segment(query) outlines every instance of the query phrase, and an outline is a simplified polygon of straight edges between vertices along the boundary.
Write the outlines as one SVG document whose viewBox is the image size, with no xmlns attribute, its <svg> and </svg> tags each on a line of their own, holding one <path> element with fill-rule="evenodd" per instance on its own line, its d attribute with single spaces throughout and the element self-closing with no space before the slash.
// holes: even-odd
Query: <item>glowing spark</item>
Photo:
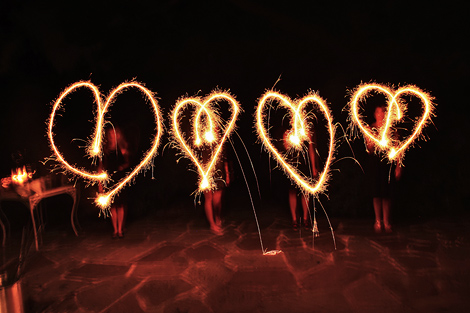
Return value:
<svg viewBox="0 0 470 313">
<path fill-rule="evenodd" d="M 432 102 L 432 97 L 427 93 L 417 87 L 412 85 L 401 87 L 395 91 L 384 85 L 372 83 L 368 84 L 360 85 L 352 95 L 349 105 L 350 107 L 350 116 L 351 122 L 359 128 L 366 139 L 376 143 L 382 150 L 388 151 L 388 157 L 391 161 L 396 158 L 402 158 L 406 149 L 410 146 L 413 141 L 419 137 L 424 126 L 429 122 L 435 106 Z M 384 94 L 387 98 L 387 112 L 384 123 L 378 130 L 378 135 L 373 134 L 370 127 L 363 122 L 363 117 L 359 112 L 359 102 L 367 97 L 372 90 Z M 417 120 L 411 135 L 401 142 L 393 138 L 393 134 L 392 129 L 394 124 L 403 118 L 403 113 L 406 109 L 405 105 L 400 98 L 405 95 L 409 95 L 417 97 L 421 100 L 423 107 L 423 115 Z"/>
<path fill-rule="evenodd" d="M 300 138 L 296 135 L 291 135 L 290 134 L 289 139 L 293 145 L 294 144 L 295 146 L 299 146 L 300 144 Z"/>
<path fill-rule="evenodd" d="M 212 131 L 208 131 L 204 134 L 206 135 L 204 136 L 207 142 L 211 143 L 212 142 L 215 140 L 214 133 Z"/>
<path fill-rule="evenodd" d="M 256 128 L 259 136 L 268 152 L 272 154 L 286 173 L 297 185 L 310 194 L 314 195 L 324 190 L 328 177 L 329 168 L 333 158 L 334 150 L 334 141 L 335 129 L 330 111 L 324 100 L 315 94 L 309 94 L 300 100 L 293 102 L 286 96 L 273 91 L 268 91 L 263 95 L 258 104 L 256 115 Z M 280 105 L 288 109 L 291 117 L 292 133 L 289 139 L 294 145 L 295 148 L 300 149 L 304 141 L 309 139 L 307 135 L 308 130 L 305 125 L 306 116 L 304 107 L 309 103 L 315 103 L 326 118 L 328 131 L 330 136 L 329 141 L 329 153 L 324 168 L 316 182 L 311 177 L 307 177 L 290 164 L 280 152 L 275 148 L 269 135 L 265 128 L 266 120 L 264 113 L 264 109 L 268 100 L 277 100 Z"/>
<path fill-rule="evenodd" d="M 110 200 L 109 196 L 99 196 L 96 201 L 99 206 L 102 207 L 107 207 L 109 204 Z"/>
<path fill-rule="evenodd" d="M 208 177 L 204 177 L 201 182 L 200 187 L 201 191 L 202 190 L 209 188 L 210 184 L 209 186 L 209 182 L 207 178 Z"/>
<path fill-rule="evenodd" d="M 236 120 L 240 110 L 238 102 L 227 92 L 214 92 L 202 100 L 200 97 L 180 99 L 176 104 L 172 114 L 172 122 L 173 134 L 180 149 L 190 158 L 197 168 L 200 176 L 199 191 L 213 188 L 214 186 L 212 175 L 220 153 L 225 141 L 230 135 L 234 128 Z M 205 114 L 208 127 L 205 129 L 204 138 L 207 142 L 212 143 L 219 137 L 219 143 L 212 150 L 212 155 L 210 161 L 206 164 L 202 164 L 195 154 L 192 148 L 189 146 L 181 133 L 179 126 L 180 122 L 180 113 L 187 105 L 192 105 L 199 109 L 194 120 L 194 129 L 195 145 L 201 144 L 201 140 L 199 136 L 201 126 L 200 125 L 201 113 Z M 227 100 L 231 105 L 231 118 L 226 127 L 222 137 L 216 135 L 213 123 L 219 119 L 210 104 L 219 100 Z"/>
<path fill-rule="evenodd" d="M 100 157 L 102 153 L 102 139 L 104 120 L 106 114 L 117 96 L 127 88 L 136 88 L 140 90 L 149 101 L 155 115 L 156 129 L 156 133 L 152 141 L 151 148 L 147 151 L 139 164 L 125 177 L 119 181 L 106 193 L 101 195 L 96 199 L 96 203 L 99 207 L 104 208 L 108 207 L 112 202 L 113 197 L 123 188 L 132 181 L 133 178 L 141 171 L 145 169 L 156 154 L 162 132 L 162 124 L 159 107 L 155 98 L 152 92 L 137 82 L 128 82 L 120 84 L 118 87 L 112 90 L 106 99 L 105 103 L 102 103 L 101 97 L 98 88 L 90 82 L 78 82 L 65 89 L 54 103 L 48 126 L 48 135 L 51 148 L 56 158 L 65 170 L 91 181 L 107 181 L 109 178 L 106 172 L 98 173 L 89 172 L 83 169 L 79 169 L 69 164 L 64 158 L 55 144 L 54 141 L 53 129 L 56 111 L 60 109 L 64 98 L 69 94 L 79 88 L 83 87 L 91 89 L 94 95 L 97 111 L 96 125 L 94 133 L 94 138 L 87 150 L 88 154 L 92 157 Z"/>
</svg>

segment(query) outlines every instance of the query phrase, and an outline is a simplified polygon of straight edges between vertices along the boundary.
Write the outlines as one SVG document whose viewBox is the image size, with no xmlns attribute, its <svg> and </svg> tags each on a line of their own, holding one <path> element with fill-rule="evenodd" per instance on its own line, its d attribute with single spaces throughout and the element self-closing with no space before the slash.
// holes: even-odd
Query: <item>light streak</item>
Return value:
<svg viewBox="0 0 470 313">
<path fill-rule="evenodd" d="M 178 100 L 172 112 L 172 132 L 179 148 L 193 162 L 197 169 L 200 177 L 199 186 L 199 191 L 202 191 L 214 188 L 213 172 L 223 146 L 226 140 L 230 135 L 234 128 L 236 120 L 241 109 L 238 102 L 227 92 L 214 92 L 203 99 L 197 97 L 185 98 Z M 211 144 L 212 154 L 208 163 L 203 164 L 196 155 L 194 149 L 189 146 L 180 129 L 180 112 L 189 105 L 194 105 L 198 110 L 196 116 L 193 120 L 194 134 L 194 142 L 196 146 L 201 144 L 200 132 L 204 132 L 204 140 Z M 211 104 L 220 100 L 225 100 L 231 104 L 231 117 L 225 128 L 223 135 L 221 137 L 216 134 L 216 130 L 214 126 L 214 121 L 219 121 L 219 117 L 216 113 Z M 200 119 L 203 113 L 205 114 L 207 127 L 201 131 Z"/>
<path fill-rule="evenodd" d="M 108 176 L 106 172 L 98 173 L 94 173 L 87 171 L 84 169 L 79 169 L 68 163 L 60 152 L 54 141 L 54 136 L 53 129 L 56 113 L 61 108 L 64 98 L 74 91 L 79 88 L 88 88 L 93 92 L 94 100 L 98 110 L 97 113 L 100 117 L 102 112 L 101 98 L 99 90 L 96 86 L 89 82 L 80 81 L 73 84 L 63 91 L 55 102 L 53 106 L 48 125 L 48 135 L 50 146 L 53 151 L 54 156 L 65 170 L 73 174 L 78 175 L 90 181 L 104 181 L 108 179 Z M 91 156 L 99 155 L 100 148 L 92 144 L 92 148 L 87 151 Z M 99 134 L 99 138 L 96 138 L 97 135 L 95 131 L 95 141 L 101 141 L 101 133 Z"/>
<path fill-rule="evenodd" d="M 349 110 L 352 127 L 356 126 L 359 128 L 366 140 L 372 140 L 380 150 L 388 152 L 387 156 L 390 161 L 403 158 L 404 153 L 410 146 L 420 135 L 423 129 L 430 120 L 434 109 L 433 98 L 427 93 L 415 86 L 411 85 L 400 87 L 395 91 L 384 85 L 373 83 L 369 84 L 363 84 L 358 86 L 352 95 L 349 104 L 350 108 Z M 363 122 L 363 117 L 359 111 L 359 102 L 367 97 L 372 91 L 384 94 L 387 98 L 387 112 L 384 123 L 378 130 L 378 134 L 374 135 L 371 131 L 371 129 L 367 124 Z M 403 118 L 406 109 L 406 105 L 400 98 L 405 95 L 409 95 L 414 96 L 420 99 L 423 106 L 423 112 L 421 117 L 417 119 L 411 134 L 406 139 L 399 141 L 393 137 L 392 129 L 394 124 Z"/>
<path fill-rule="evenodd" d="M 55 102 L 49 119 L 48 128 L 48 136 L 51 148 L 56 159 L 65 171 L 82 177 L 92 182 L 106 182 L 110 179 L 107 173 L 103 171 L 98 173 L 90 172 L 84 169 L 80 169 L 68 163 L 60 152 L 54 141 L 53 129 L 56 112 L 63 105 L 63 101 L 65 97 L 77 89 L 83 87 L 92 90 L 97 108 L 96 125 L 93 139 L 87 149 L 87 152 L 90 157 L 102 157 L 102 139 L 104 130 L 105 116 L 115 99 L 120 93 L 129 88 L 138 88 L 148 100 L 155 116 L 156 129 L 156 133 L 152 141 L 151 148 L 145 153 L 143 158 L 139 164 L 125 177 L 119 181 L 105 193 L 99 194 L 95 202 L 101 209 L 105 209 L 110 206 L 115 196 L 128 184 L 129 184 L 138 173 L 146 169 L 157 152 L 163 130 L 160 111 L 158 104 L 152 92 L 137 82 L 132 81 L 123 83 L 111 91 L 103 104 L 98 87 L 89 82 L 80 81 L 71 85 L 63 91 Z"/>
<path fill-rule="evenodd" d="M 229 141 L 232 146 L 234 153 L 240 167 L 241 172 L 244 179 L 247 190 L 251 204 L 256 224 L 260 242 L 262 254 L 270 256 L 275 255 L 282 253 L 282 250 L 268 250 L 264 248 L 262 237 L 258 219 L 253 201 L 253 199 L 249 185 L 244 170 L 237 152 L 231 139 L 229 137 Z M 243 141 L 236 131 L 235 132 L 239 138 L 244 147 L 251 165 L 257 184 L 258 190 L 259 195 L 261 200 L 261 194 L 259 188 L 256 172 L 251 161 L 249 154 Z"/>
<path fill-rule="evenodd" d="M 201 122 L 200 121 L 202 113 L 205 113 L 206 119 L 208 127 L 204 128 L 204 138 L 207 143 L 212 143 L 215 139 L 213 120 L 217 117 L 206 107 L 207 103 L 203 103 L 200 107 L 194 120 L 194 129 L 195 145 L 198 146 L 202 144 L 200 133 L 200 126 Z M 189 98 L 184 100 L 190 102 L 194 100 L 200 100 L 195 98 Z"/>
<path fill-rule="evenodd" d="M 329 168 L 333 158 L 334 153 L 335 129 L 330 111 L 324 100 L 314 93 L 310 93 L 301 99 L 293 102 L 290 98 L 277 92 L 269 91 L 263 95 L 259 101 L 256 113 L 256 128 L 259 136 L 264 146 L 267 150 L 277 161 L 282 167 L 286 174 L 304 191 L 314 195 L 324 190 L 329 176 Z M 293 145 L 293 148 L 300 149 L 304 140 L 309 140 L 308 129 L 305 124 L 306 120 L 305 107 L 308 103 L 315 103 L 323 114 L 327 122 L 327 128 L 330 136 L 329 141 L 329 153 L 323 169 L 316 181 L 311 177 L 307 177 L 286 160 L 285 156 L 278 151 L 274 146 L 270 137 L 265 127 L 266 121 L 264 110 L 268 100 L 276 100 L 280 105 L 288 110 L 291 119 L 292 133 L 289 137 L 289 139 Z"/>
</svg>

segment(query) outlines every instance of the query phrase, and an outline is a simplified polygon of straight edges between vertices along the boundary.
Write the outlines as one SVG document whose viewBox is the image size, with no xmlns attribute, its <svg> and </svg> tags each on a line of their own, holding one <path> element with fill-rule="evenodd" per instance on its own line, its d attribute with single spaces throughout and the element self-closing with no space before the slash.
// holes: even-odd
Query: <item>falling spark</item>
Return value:
<svg viewBox="0 0 470 313">
<path fill-rule="evenodd" d="M 253 198 L 250 189 L 244 170 L 237 152 L 231 139 L 229 137 L 229 141 L 232 146 L 234 153 L 239 164 L 242 175 L 244 179 L 248 194 L 251 204 L 257 228 L 261 249 L 263 256 L 270 256 L 277 255 L 283 252 L 280 250 L 268 250 L 264 248 L 261 231 L 259 224 L 258 218 L 256 213 L 255 206 L 253 202 Z M 256 181 L 257 181 L 256 173 L 253 166 L 251 159 L 244 143 L 240 136 L 237 134 L 240 140 L 244 147 L 251 165 Z M 257 184 L 259 196 L 261 200 L 261 196 L 258 184 Z"/>
<path fill-rule="evenodd" d="M 373 83 L 367 84 L 359 85 L 353 93 L 349 103 L 350 109 L 349 109 L 351 124 L 352 127 L 356 126 L 359 128 L 366 140 L 370 140 L 376 144 L 380 151 L 388 151 L 387 155 L 390 161 L 403 158 L 404 153 L 410 146 L 420 135 L 423 129 L 429 122 L 434 110 L 433 98 L 427 93 L 415 86 L 411 85 L 401 87 L 394 91 L 390 88 L 380 84 Z M 367 97 L 372 90 L 384 94 L 387 98 L 387 112 L 384 124 L 378 130 L 378 135 L 373 134 L 370 127 L 363 122 L 363 117 L 359 112 L 359 102 Z M 421 100 L 423 107 L 423 113 L 421 117 L 417 119 L 411 134 L 409 137 L 402 141 L 398 141 L 393 138 L 393 133 L 392 129 L 394 124 L 403 118 L 403 112 L 407 109 L 401 98 L 405 95 L 415 96 Z"/>
<path fill-rule="evenodd" d="M 198 97 L 186 98 L 178 100 L 172 113 L 172 124 L 173 134 L 180 149 L 190 158 L 197 168 L 200 178 L 199 187 L 199 191 L 210 189 L 214 188 L 213 173 L 224 143 L 233 130 L 240 110 L 240 106 L 233 96 L 226 92 L 213 92 L 204 99 Z M 200 133 L 204 132 L 204 140 L 211 145 L 212 149 L 211 159 L 207 164 L 203 164 L 196 156 L 195 151 L 188 145 L 181 132 L 180 127 L 180 113 L 187 105 L 192 105 L 199 108 L 193 121 L 195 142 L 196 147 L 202 143 Z M 219 137 L 216 133 L 214 122 L 220 119 L 210 104 L 219 100 L 227 100 L 231 105 L 231 118 L 226 127 L 223 135 L 218 141 L 220 142 L 216 145 L 212 145 Z M 207 127 L 201 127 L 200 119 L 203 113 L 206 117 L 206 121 Z"/>
<path fill-rule="evenodd" d="M 156 127 L 156 133 L 152 141 L 151 148 L 147 151 L 139 164 L 125 177 L 119 181 L 105 193 L 99 194 L 95 202 L 101 209 L 105 209 L 110 206 L 115 196 L 141 171 L 150 166 L 151 162 L 157 151 L 163 130 L 159 107 L 153 93 L 142 85 L 133 81 L 123 83 L 111 91 L 103 104 L 100 93 L 97 87 L 89 82 L 80 81 L 71 85 L 63 91 L 55 102 L 49 119 L 48 128 L 48 136 L 51 148 L 56 159 L 65 170 L 71 173 L 82 177 L 92 182 L 107 182 L 110 178 L 106 172 L 93 173 L 84 169 L 80 169 L 68 163 L 60 152 L 54 141 L 54 136 L 53 129 L 56 113 L 61 107 L 65 97 L 77 89 L 83 87 L 92 90 L 97 108 L 96 126 L 94 132 L 94 137 L 87 150 L 89 157 L 102 157 L 102 140 L 105 120 L 105 116 L 117 96 L 127 88 L 136 88 L 140 90 L 150 102 L 155 117 Z"/>
<path fill-rule="evenodd" d="M 330 111 L 324 100 L 314 93 L 310 93 L 300 100 L 293 101 L 288 97 L 277 92 L 269 91 L 263 95 L 259 101 L 256 113 L 256 128 L 259 136 L 268 152 L 273 155 L 286 173 L 301 189 L 310 194 L 315 195 L 324 190 L 329 176 L 329 168 L 334 155 L 335 129 Z M 265 128 L 266 120 L 264 112 L 265 106 L 268 100 L 277 100 L 280 105 L 288 109 L 290 114 L 292 127 L 289 139 L 292 144 L 293 148 L 301 149 L 304 141 L 309 140 L 308 129 L 305 124 L 306 118 L 305 106 L 309 103 L 315 103 L 326 118 L 328 131 L 330 136 L 329 141 L 329 153 L 323 170 L 320 174 L 316 182 L 311 177 L 307 177 L 287 161 L 285 157 L 275 148 L 269 135 Z"/>
</svg>

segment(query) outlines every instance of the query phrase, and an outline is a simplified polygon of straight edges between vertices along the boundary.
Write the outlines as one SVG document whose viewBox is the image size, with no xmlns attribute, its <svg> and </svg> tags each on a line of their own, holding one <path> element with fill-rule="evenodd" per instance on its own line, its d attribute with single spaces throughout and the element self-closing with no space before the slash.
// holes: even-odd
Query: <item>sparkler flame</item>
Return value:
<svg viewBox="0 0 470 313">
<path fill-rule="evenodd" d="M 274 157 L 289 177 L 304 191 L 314 195 L 324 190 L 329 176 L 329 168 L 334 155 L 335 129 L 330 111 L 324 100 L 314 93 L 310 93 L 300 100 L 292 101 L 289 97 L 273 91 L 268 91 L 263 95 L 259 101 L 256 113 L 256 129 L 267 151 L 274 156 Z M 329 141 L 329 153 L 324 168 L 316 182 L 311 177 L 307 177 L 287 161 L 285 157 L 275 148 L 269 135 L 264 125 L 266 124 L 266 117 L 264 113 L 265 107 L 268 100 L 276 100 L 282 106 L 288 109 L 291 120 L 292 128 L 292 133 L 289 137 L 289 141 L 293 144 L 293 148 L 298 149 L 302 149 L 302 144 L 305 140 L 309 140 L 308 135 L 308 129 L 305 124 L 306 118 L 305 107 L 308 103 L 312 103 L 316 104 L 326 119 L 327 123 L 327 128 L 330 136 Z"/>
<path fill-rule="evenodd" d="M 365 139 L 376 143 L 380 150 L 384 151 L 388 151 L 387 157 L 391 160 L 401 160 L 405 152 L 409 147 L 420 135 L 423 129 L 430 120 L 434 110 L 433 98 L 427 93 L 415 86 L 411 85 L 401 87 L 394 91 L 390 88 L 380 84 L 373 83 L 367 84 L 359 85 L 351 97 L 349 110 L 352 129 L 355 126 L 359 128 Z M 378 130 L 377 136 L 372 133 L 370 127 L 363 122 L 363 117 L 359 112 L 359 102 L 367 96 L 373 91 L 383 94 L 387 97 L 387 113 L 385 118 L 385 122 Z M 399 100 L 405 95 L 409 95 L 414 96 L 420 99 L 423 105 L 423 112 L 422 117 L 418 118 L 410 136 L 404 140 L 400 142 L 393 138 L 392 133 L 392 129 L 394 124 L 403 118 L 403 113 L 406 109 L 404 102 Z"/>
<path fill-rule="evenodd" d="M 125 177 L 118 182 L 111 188 L 106 193 L 98 195 L 95 203 L 102 209 L 109 207 L 117 193 L 130 183 L 137 174 L 148 166 L 155 155 L 158 147 L 163 130 L 159 107 L 153 93 L 142 85 L 137 82 L 132 81 L 123 83 L 111 91 L 103 104 L 100 93 L 96 86 L 89 82 L 80 81 L 71 85 L 63 91 L 55 102 L 49 119 L 48 128 L 48 136 L 51 148 L 55 157 L 66 171 L 82 177 L 91 182 L 105 182 L 110 179 L 106 172 L 96 173 L 77 168 L 66 161 L 54 142 L 53 127 L 57 109 L 59 110 L 65 97 L 77 89 L 82 87 L 90 89 L 93 93 L 95 102 L 97 106 L 97 112 L 96 125 L 93 139 L 88 148 L 87 152 L 90 157 L 101 157 L 102 153 L 102 143 L 104 119 L 105 116 L 117 96 L 126 89 L 131 88 L 136 88 L 142 92 L 149 101 L 155 115 L 156 129 L 156 133 L 152 141 L 151 148 L 147 151 L 139 164 Z"/>
<path fill-rule="evenodd" d="M 199 97 L 186 98 L 178 100 L 172 113 L 172 121 L 173 135 L 180 149 L 184 153 L 190 158 L 197 168 L 200 178 L 199 187 L 199 191 L 214 188 L 213 172 L 223 146 L 226 140 L 230 135 L 234 128 L 236 120 L 241 109 L 238 102 L 227 92 L 214 92 L 203 99 Z M 194 151 L 187 143 L 182 134 L 179 126 L 180 122 L 180 113 L 187 105 L 192 105 L 199 108 L 193 121 L 195 144 L 198 147 L 202 142 L 200 133 L 204 131 L 204 140 L 212 145 L 219 138 L 219 142 L 212 150 L 212 155 L 208 164 L 204 164 L 199 160 Z M 219 100 L 225 100 L 231 104 L 231 117 L 226 127 L 222 137 L 217 135 L 214 124 L 217 121 L 220 126 L 219 117 L 210 104 Z M 206 128 L 202 127 L 200 121 L 203 113 L 206 118 Z"/>
</svg>

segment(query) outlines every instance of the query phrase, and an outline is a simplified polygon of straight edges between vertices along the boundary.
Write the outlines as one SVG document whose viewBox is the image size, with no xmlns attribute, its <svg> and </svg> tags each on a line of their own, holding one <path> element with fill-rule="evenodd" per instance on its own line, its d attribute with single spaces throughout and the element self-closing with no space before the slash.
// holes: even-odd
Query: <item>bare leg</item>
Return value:
<svg viewBox="0 0 470 313">
<path fill-rule="evenodd" d="M 213 203 L 213 193 L 212 191 L 208 191 L 204 193 L 205 198 L 205 202 L 204 204 L 206 217 L 210 225 L 210 229 L 215 233 L 217 234 L 221 234 L 222 232 L 221 228 L 215 224 L 214 218 Z"/>
<path fill-rule="evenodd" d="M 217 226 L 221 227 L 222 224 L 221 217 L 222 200 L 223 192 L 222 190 L 217 190 L 213 192 L 213 194 L 212 201 L 214 213 L 214 221 Z"/>
<path fill-rule="evenodd" d="M 390 214 L 391 204 L 391 200 L 387 198 L 383 198 L 385 199 L 382 199 L 383 219 L 384 223 L 384 228 L 387 233 L 391 233 L 392 231 L 392 229 L 390 221 Z"/>
<path fill-rule="evenodd" d="M 302 203 L 303 215 L 303 219 L 304 223 L 308 221 L 308 212 L 309 200 L 309 196 L 307 195 L 303 195 L 302 198 L 301 205 Z"/>
<path fill-rule="evenodd" d="M 373 203 L 375 215 L 375 221 L 374 228 L 375 232 L 380 233 L 382 229 L 381 225 L 382 215 L 382 198 L 373 197 Z"/>
<path fill-rule="evenodd" d="M 296 190 L 293 189 L 289 189 L 289 203 L 292 219 L 292 221 L 295 225 L 297 222 L 297 218 L 296 214 L 297 208 L 297 197 Z"/>
<path fill-rule="evenodd" d="M 116 208 L 117 218 L 117 224 L 118 236 L 122 238 L 123 236 L 123 232 L 124 214 L 124 206 L 120 205 L 122 206 L 120 206 Z"/>
<path fill-rule="evenodd" d="M 112 223 L 114 232 L 113 234 L 113 238 L 116 238 L 118 233 L 118 222 L 117 211 L 116 207 L 112 206 L 110 209 Z"/>
</svg>

